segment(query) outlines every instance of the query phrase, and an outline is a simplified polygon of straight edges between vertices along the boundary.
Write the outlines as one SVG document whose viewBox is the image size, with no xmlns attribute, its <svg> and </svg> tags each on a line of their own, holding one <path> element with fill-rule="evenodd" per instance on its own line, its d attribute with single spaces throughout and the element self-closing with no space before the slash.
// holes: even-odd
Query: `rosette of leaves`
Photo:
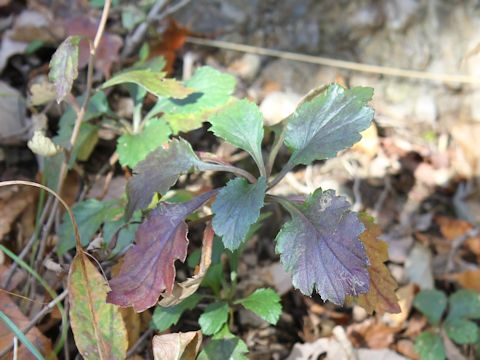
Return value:
<svg viewBox="0 0 480 360">
<path fill-rule="evenodd" d="M 471 290 L 459 290 L 451 295 L 447 298 L 444 292 L 434 289 L 427 289 L 418 293 L 414 300 L 413 306 L 426 317 L 431 327 L 427 330 L 422 332 L 415 340 L 415 347 L 422 360 L 439 359 L 444 359 L 447 357 L 444 343 L 446 336 L 455 343 L 459 345 L 471 345 L 478 343 L 480 335 L 480 330 L 475 320 L 480 319 L 480 294 Z"/>
<path fill-rule="evenodd" d="M 276 238 L 276 248 L 287 271 L 291 273 L 294 286 L 306 295 L 317 293 L 325 300 L 341 305 L 347 296 L 354 297 L 368 293 L 370 288 L 369 261 L 366 249 L 367 243 L 363 243 L 360 238 L 367 228 L 356 213 L 351 211 L 348 201 L 331 190 L 318 189 L 303 200 L 270 195 L 269 191 L 287 173 L 297 165 L 330 158 L 361 139 L 360 133 L 370 126 L 374 113 L 368 104 L 373 94 L 372 89 L 360 87 L 346 89 L 336 84 L 331 84 L 308 95 L 292 115 L 284 120 L 266 167 L 262 144 L 264 135 L 263 118 L 256 104 L 246 100 L 232 100 L 207 118 L 211 132 L 221 139 L 249 153 L 258 168 L 257 176 L 214 157 L 196 154 L 189 143 L 181 138 L 174 138 L 166 145 L 151 152 L 134 169 L 134 174 L 127 186 L 128 201 L 127 214 L 132 214 L 135 210 L 147 208 L 155 194 L 164 195 L 177 181 L 180 175 L 194 171 L 226 171 L 237 175 L 223 187 L 184 204 L 171 204 L 160 202 L 159 207 L 151 212 L 138 230 L 136 244 L 127 253 L 120 277 L 114 278 L 111 283 L 112 291 L 109 299 L 116 303 L 142 310 L 154 305 L 159 296 L 171 293 L 175 275 L 174 260 L 185 260 L 188 242 L 184 219 L 192 211 L 214 198 L 212 206 L 214 231 L 222 240 L 225 247 L 233 252 L 242 245 L 250 228 L 257 220 L 265 203 L 278 203 L 289 213 L 290 219 L 284 224 Z M 270 173 L 274 157 L 282 144 L 291 150 L 291 157 L 280 172 L 273 177 Z M 169 271 L 151 271 L 160 262 L 169 266 Z M 159 248 L 154 255 L 146 254 L 153 244 Z M 139 287 L 150 296 L 138 296 Z M 161 234 L 159 227 L 163 223 Z"/>
</svg>

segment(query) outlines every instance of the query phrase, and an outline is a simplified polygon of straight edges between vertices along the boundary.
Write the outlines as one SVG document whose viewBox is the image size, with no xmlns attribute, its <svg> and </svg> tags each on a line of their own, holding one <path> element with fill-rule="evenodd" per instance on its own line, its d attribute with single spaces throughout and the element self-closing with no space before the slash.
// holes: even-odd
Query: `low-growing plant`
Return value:
<svg viewBox="0 0 480 360">
<path fill-rule="evenodd" d="M 60 120 L 58 135 L 51 140 L 41 130 L 29 146 L 45 159 L 45 183 L 60 192 L 66 169 L 74 167 L 78 160 L 86 160 L 93 151 L 100 127 L 115 129 L 119 135 L 116 150 L 121 166 L 134 170 L 126 188 L 126 198 L 106 201 L 88 199 L 73 205 L 73 213 L 79 228 L 65 216 L 60 228 L 57 252 L 60 257 L 75 247 L 77 252 L 69 271 L 70 316 L 77 345 L 81 354 L 86 357 L 94 350 L 104 356 L 125 354 L 125 328 L 114 338 L 108 329 L 123 326 L 117 306 L 132 307 L 137 313 L 156 306 L 151 326 L 162 331 L 177 323 L 184 311 L 195 308 L 201 300 L 207 304 L 198 320 L 202 334 L 213 336 L 198 358 L 217 359 L 219 352 L 240 360 L 247 351 L 246 345 L 232 334 L 233 312 L 240 307 L 250 310 L 271 324 L 275 324 L 281 316 L 280 297 L 270 288 L 261 288 L 239 299 L 237 295 L 237 265 L 246 241 L 257 231 L 268 214 L 264 209 L 267 204 L 282 207 L 289 215 L 275 239 L 277 252 L 295 287 L 308 297 L 316 293 L 324 300 L 339 305 L 356 303 L 370 312 L 399 312 L 395 294 L 396 284 L 384 263 L 388 258 L 386 243 L 378 239 L 380 231 L 369 216 L 351 211 L 347 199 L 330 190 L 318 189 L 308 196 L 278 196 L 271 191 L 296 166 L 332 158 L 361 139 L 361 132 L 370 126 L 375 112 L 368 105 L 374 90 L 365 87 L 345 88 L 337 84 L 330 84 L 307 94 L 294 113 L 273 127 L 266 127 L 259 109 L 255 103 L 233 97 L 235 78 L 210 67 L 201 67 L 185 82 L 167 78 L 161 60 L 141 61 L 107 81 L 91 94 L 92 78 L 90 65 L 86 93 L 76 99 L 72 94 L 72 85 L 78 74 L 78 46 L 81 38 L 74 36 L 65 40 L 52 57 L 50 75 L 57 102 L 66 101 L 71 105 Z M 244 168 L 237 167 L 210 153 L 195 151 L 187 140 L 179 135 L 201 127 L 205 122 L 216 137 L 249 154 L 253 161 Z M 182 175 L 203 171 L 228 173 L 229 180 L 223 187 L 195 194 L 178 189 L 172 190 Z M 102 260 L 115 260 L 124 254 L 120 269 L 109 282 L 109 289 L 83 249 L 100 230 L 104 240 L 95 254 Z M 205 223 L 202 249 L 191 253 L 187 262 L 194 274 L 182 282 L 175 282 L 175 262 L 187 260 L 189 242 L 187 235 L 189 222 Z M 134 102 L 133 120 L 120 119 L 110 110 L 104 89 L 118 85 L 127 90 Z M 32 91 L 32 105 L 37 106 L 51 99 L 38 89 Z M 291 152 L 285 164 L 278 164 L 277 156 L 283 146 Z M 145 98 L 149 92 L 158 99 L 152 109 L 145 109 Z M 229 276 L 224 276 L 223 254 L 227 255 Z M 275 139 L 269 147 L 266 137 Z"/>
<path fill-rule="evenodd" d="M 478 325 L 474 320 L 480 319 L 480 296 L 476 291 L 462 289 L 457 291 L 449 296 L 448 299 L 444 292 L 434 289 L 420 291 L 416 296 L 413 303 L 414 307 L 426 317 L 430 326 L 427 330 L 422 332 L 415 340 L 415 347 L 422 360 L 445 359 L 447 355 L 444 344 L 449 339 L 459 345 L 469 345 L 478 344 L 480 330 Z"/>
</svg>

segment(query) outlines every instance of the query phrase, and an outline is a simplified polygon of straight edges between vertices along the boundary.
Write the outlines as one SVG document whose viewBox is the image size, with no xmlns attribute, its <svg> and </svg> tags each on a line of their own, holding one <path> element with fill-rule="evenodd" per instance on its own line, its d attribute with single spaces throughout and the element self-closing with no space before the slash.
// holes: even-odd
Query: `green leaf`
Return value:
<svg viewBox="0 0 480 360">
<path fill-rule="evenodd" d="M 218 339 L 214 339 L 209 342 L 198 356 L 197 360 L 215 360 L 219 359 L 226 360 L 246 360 L 248 359 L 245 354 L 248 353 L 248 349 L 245 343 L 240 339 L 236 337 L 227 337 L 229 338 Z"/>
<path fill-rule="evenodd" d="M 426 316 L 429 322 L 433 325 L 437 325 L 439 322 L 446 308 L 447 304 L 447 298 L 445 294 L 441 291 L 432 289 L 422 290 L 415 298 L 413 304 L 420 312 Z"/>
<path fill-rule="evenodd" d="M 375 111 L 366 105 L 373 95 L 373 89 L 369 88 L 357 87 L 347 90 L 337 84 L 332 84 L 313 93 L 302 102 L 291 116 L 286 119 L 287 125 L 285 136 L 285 145 L 293 151 L 292 155 L 286 166 L 289 170 L 298 164 L 308 165 L 315 160 L 321 160 L 334 157 L 338 152 L 351 146 L 361 139 L 360 132 L 366 129 L 370 126 Z"/>
<path fill-rule="evenodd" d="M 115 206 L 116 201 L 101 202 L 95 199 L 88 199 L 74 205 L 72 209 L 76 220 L 78 224 L 82 245 L 86 246 L 105 221 L 112 220 L 117 216 L 122 213 L 122 209 Z M 67 214 L 65 214 L 59 230 L 59 241 L 57 251 L 59 255 L 62 255 L 75 246 L 75 240 L 72 223 Z"/>
<path fill-rule="evenodd" d="M 445 351 L 442 339 L 439 335 L 428 332 L 422 332 L 415 340 L 415 349 L 419 354 L 421 360 L 441 360 L 446 358 Z"/>
<path fill-rule="evenodd" d="M 117 143 L 117 152 L 119 156 L 119 161 L 122 166 L 128 166 L 131 168 L 135 167 L 140 161 L 144 160 L 147 155 L 158 147 L 168 142 L 171 131 L 168 125 L 163 121 L 152 119 L 147 123 L 145 127 L 140 133 L 134 134 L 125 134 L 119 137 Z"/>
<path fill-rule="evenodd" d="M 166 148 L 160 147 L 153 151 L 142 161 L 134 168 L 134 175 L 128 183 L 127 188 L 128 199 L 127 212 L 128 217 L 132 214 L 134 210 L 146 208 L 149 204 L 155 191 L 163 195 L 175 184 L 181 174 L 185 173 L 194 167 L 198 166 L 202 163 L 196 155 L 188 142 L 180 138 L 171 140 Z"/>
<path fill-rule="evenodd" d="M 234 90 L 236 82 L 235 77 L 229 74 L 226 74 L 207 66 L 197 69 L 192 78 L 185 82 L 185 86 L 194 90 L 194 92 L 184 99 L 180 100 L 170 99 L 160 99 L 146 117 L 151 118 L 163 111 L 165 120 L 169 123 L 175 133 L 182 131 L 187 132 L 195 129 L 201 127 L 202 123 L 214 112 L 218 110 L 229 101 Z"/>
<path fill-rule="evenodd" d="M 242 304 L 245 308 L 253 312 L 259 316 L 266 321 L 273 325 L 277 323 L 281 314 L 281 309 L 280 298 L 278 294 L 272 289 L 268 288 L 261 288 L 263 289 L 258 289 L 253 293 L 248 296 L 248 297 L 238 301 L 236 303 Z"/>
<path fill-rule="evenodd" d="M 264 134 L 263 125 L 263 117 L 257 105 L 247 100 L 240 100 L 229 104 L 211 116 L 208 120 L 212 125 L 210 129 L 215 135 L 222 138 L 231 144 L 248 152 L 254 159 L 260 169 L 264 168 L 261 146 Z"/>
<path fill-rule="evenodd" d="M 119 307 L 105 302 L 109 288 L 104 278 L 84 253 L 76 254 L 70 268 L 68 284 L 70 309 L 70 320 L 76 346 L 84 359 L 125 359 L 128 345 L 127 331 Z"/>
<path fill-rule="evenodd" d="M 223 302 L 216 302 L 211 304 L 206 308 L 202 314 L 199 319 L 199 323 L 203 334 L 208 335 L 212 335 L 218 332 L 227 321 L 229 313 L 229 307 L 227 303 Z"/>
<path fill-rule="evenodd" d="M 478 340 L 478 336 L 479 330 L 476 324 L 470 320 L 460 319 L 450 319 L 445 322 L 445 328 L 446 332 L 450 339 L 454 341 L 459 344 L 473 344 Z"/>
<path fill-rule="evenodd" d="M 455 319 L 459 318 L 472 319 L 480 319 L 480 294 L 472 290 L 463 289 L 456 292 L 449 297 L 449 311 L 447 319 Z"/>
<path fill-rule="evenodd" d="M 53 55 L 50 62 L 49 67 L 50 67 L 49 78 L 56 86 L 57 102 L 60 103 L 70 92 L 74 81 L 78 76 L 78 61 L 80 36 L 70 36 L 62 42 Z"/>
<path fill-rule="evenodd" d="M 125 217 L 120 215 L 118 219 L 111 220 L 107 220 L 104 224 L 103 229 L 103 236 L 104 240 L 107 245 L 111 242 L 114 236 L 116 236 L 116 246 L 112 250 L 109 257 L 114 257 L 122 253 L 124 249 L 132 243 L 135 237 L 136 232 L 140 224 L 141 220 L 141 212 L 135 212 L 132 218 L 130 223 L 127 223 Z"/>
<path fill-rule="evenodd" d="M 101 88 L 105 88 L 124 83 L 134 83 L 142 87 L 149 92 L 159 97 L 164 97 L 182 99 L 193 93 L 191 89 L 185 87 L 180 83 L 174 79 L 165 79 L 166 72 L 155 72 L 149 69 L 144 69 L 142 70 L 133 70 L 121 73 L 115 76 L 103 84 Z"/>
<path fill-rule="evenodd" d="M 152 326 L 159 331 L 165 331 L 173 325 L 177 324 L 182 314 L 186 311 L 195 308 L 198 303 L 201 299 L 201 296 L 197 294 L 194 294 L 182 301 L 180 304 L 169 307 L 156 306 L 152 319 Z"/>
<path fill-rule="evenodd" d="M 245 239 L 251 225 L 255 223 L 259 217 L 260 211 L 264 204 L 264 199 L 267 186 L 266 179 L 262 176 L 255 184 L 251 184 L 242 178 L 237 178 L 232 180 L 219 192 L 215 201 L 212 206 L 214 216 L 212 224 L 216 234 L 221 236 L 225 247 L 233 251 L 238 248 Z"/>
</svg>

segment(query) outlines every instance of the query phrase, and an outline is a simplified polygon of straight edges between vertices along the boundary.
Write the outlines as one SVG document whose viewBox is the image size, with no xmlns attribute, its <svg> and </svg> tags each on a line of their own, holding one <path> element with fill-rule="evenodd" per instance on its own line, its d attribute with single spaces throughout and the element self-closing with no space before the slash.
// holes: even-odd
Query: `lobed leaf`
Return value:
<svg viewBox="0 0 480 360">
<path fill-rule="evenodd" d="M 73 81 L 78 77 L 78 64 L 80 36 L 70 36 L 63 41 L 52 56 L 49 66 L 50 67 L 49 78 L 54 84 L 56 89 L 56 99 L 59 104 L 71 91 L 73 85 Z"/>
<path fill-rule="evenodd" d="M 447 306 L 447 298 L 445 294 L 441 291 L 433 289 L 426 289 L 417 294 L 414 300 L 413 304 L 420 312 L 426 316 L 429 322 L 433 325 L 437 325 L 440 321 L 445 310 Z"/>
<path fill-rule="evenodd" d="M 164 113 L 164 118 L 170 125 L 174 133 L 190 131 L 200 127 L 204 121 L 206 121 L 209 115 L 218 110 L 229 101 L 234 90 L 236 82 L 235 77 L 229 74 L 226 74 L 208 66 L 204 66 L 197 69 L 192 77 L 185 82 L 185 86 L 195 91 L 185 98 L 180 100 L 161 98 L 147 116 L 148 119 L 160 113 Z"/>
<path fill-rule="evenodd" d="M 288 210 L 291 216 L 291 220 L 284 224 L 276 239 L 277 244 L 276 251 L 280 254 L 281 260 L 287 271 L 291 273 L 293 285 L 306 295 L 311 295 L 313 291 L 317 291 L 323 300 L 328 300 L 336 304 L 343 304 L 346 296 L 366 293 L 369 289 L 368 259 L 363 245 L 359 237 L 365 228 L 355 213 L 349 210 L 350 205 L 345 198 L 335 195 L 333 190 L 322 191 L 318 189 L 306 199 L 303 204 L 295 204 L 286 200 L 281 200 L 281 204 Z"/>
<path fill-rule="evenodd" d="M 224 302 L 216 302 L 207 306 L 198 321 L 201 328 L 203 334 L 208 335 L 212 335 L 220 331 L 222 327 L 228 320 L 229 308 L 228 304 Z"/>
<path fill-rule="evenodd" d="M 242 178 L 236 178 L 230 181 L 224 188 L 220 190 L 215 201 L 212 206 L 214 217 L 212 222 L 216 235 L 221 236 L 224 246 L 232 251 L 238 248 L 245 239 L 251 225 L 255 223 L 259 217 L 261 208 L 263 207 L 267 183 L 265 178 L 261 177 L 255 184 L 251 184 Z"/>
<path fill-rule="evenodd" d="M 332 84 L 309 95 L 286 120 L 285 144 L 293 152 L 286 166 L 290 168 L 299 164 L 307 165 L 316 160 L 321 160 L 334 157 L 338 152 L 351 146 L 361 139 L 360 132 L 370 127 L 375 111 L 366 105 L 373 95 L 373 89 L 369 88 L 357 87 L 350 89 L 345 89 L 337 84 Z"/>
<path fill-rule="evenodd" d="M 155 72 L 150 69 L 142 69 L 140 70 L 132 70 L 120 73 L 109 80 L 102 85 L 102 88 L 105 88 L 124 83 L 133 83 L 138 85 L 158 97 L 166 97 L 170 98 L 183 99 L 193 92 L 193 90 L 185 87 L 180 83 L 174 79 L 165 79 L 166 72 Z"/>
<path fill-rule="evenodd" d="M 282 308 L 280 302 L 280 298 L 278 294 L 272 289 L 268 288 L 261 288 L 263 289 L 258 289 L 247 297 L 236 302 L 242 305 L 247 309 L 253 312 L 259 316 L 266 321 L 273 325 L 277 323 L 280 317 Z"/>
<path fill-rule="evenodd" d="M 247 100 L 239 100 L 227 105 L 207 119 L 212 125 L 210 129 L 216 136 L 222 138 L 229 143 L 248 152 L 253 158 L 260 168 L 264 167 L 261 148 L 261 144 L 264 136 L 263 123 L 263 117 L 257 105 Z"/>
<path fill-rule="evenodd" d="M 201 299 L 201 296 L 194 294 L 177 304 L 169 307 L 158 306 L 156 307 L 153 315 L 152 320 L 153 327 L 159 331 L 164 331 L 173 325 L 177 324 L 182 314 L 186 311 L 195 308 L 198 303 Z"/>
<path fill-rule="evenodd" d="M 147 218 L 139 227 L 136 234 L 136 243 L 127 251 L 119 274 L 110 281 L 112 291 L 108 294 L 107 301 L 122 306 L 133 306 L 135 311 L 140 312 L 155 305 L 161 293 L 165 291 L 167 295 L 172 293 L 175 276 L 175 268 L 174 263 L 177 259 L 183 262 L 186 258 L 188 242 L 187 236 L 188 228 L 184 219 L 216 194 L 214 190 L 201 195 L 186 203 L 168 203 L 162 202 L 149 214 Z"/>
<path fill-rule="evenodd" d="M 128 343 L 127 332 L 119 308 L 114 305 L 106 303 L 108 285 L 96 268 L 83 253 L 79 253 L 74 258 L 70 268 L 68 285 L 70 308 L 70 317 L 75 343 L 81 355 L 86 359 L 125 359 Z"/>
<path fill-rule="evenodd" d="M 352 298 L 355 303 L 365 309 L 371 315 L 375 310 L 378 314 L 391 313 L 398 313 L 401 311 L 395 291 L 397 287 L 397 283 L 392 276 L 384 262 L 388 260 L 388 244 L 378 238 L 381 234 L 380 228 L 367 216 L 362 214 L 361 219 L 366 229 L 360 236 L 360 239 L 366 249 L 366 253 L 370 263 L 368 267 L 368 271 L 370 279 L 369 291 Z"/>
<path fill-rule="evenodd" d="M 165 194 L 176 182 L 181 174 L 188 172 L 191 168 L 201 163 L 188 142 L 180 138 L 171 140 L 168 144 L 168 147 L 160 147 L 151 153 L 134 168 L 134 175 L 128 183 L 127 188 L 128 199 L 127 212 L 129 218 L 135 210 L 147 207 L 151 200 L 155 192 Z"/>
<path fill-rule="evenodd" d="M 145 159 L 148 154 L 160 146 L 168 142 L 171 130 L 165 122 L 157 119 L 152 119 L 147 123 L 142 131 L 136 134 L 124 134 L 118 138 L 116 151 L 117 151 L 119 157 L 119 161 L 122 166 L 126 166 L 133 168 L 141 161 Z"/>
</svg>

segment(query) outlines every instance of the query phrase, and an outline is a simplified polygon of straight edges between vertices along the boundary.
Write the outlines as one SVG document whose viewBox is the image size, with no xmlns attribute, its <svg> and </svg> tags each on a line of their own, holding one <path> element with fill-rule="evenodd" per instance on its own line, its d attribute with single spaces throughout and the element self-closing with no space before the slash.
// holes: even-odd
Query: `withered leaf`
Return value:
<svg viewBox="0 0 480 360">
<path fill-rule="evenodd" d="M 388 260 L 388 244 L 378 238 L 381 233 L 380 229 L 367 214 L 362 214 L 361 219 L 367 229 L 359 236 L 365 248 L 370 264 L 368 268 L 368 272 L 370 277 L 370 287 L 368 292 L 352 298 L 357 304 L 365 309 L 371 315 L 375 310 L 378 314 L 391 313 L 399 313 L 401 311 L 395 291 L 398 286 L 396 282 L 390 273 L 384 262 Z"/>
<path fill-rule="evenodd" d="M 180 203 L 170 203 L 162 202 L 152 211 L 144 222 L 139 227 L 136 234 L 135 244 L 126 253 L 124 262 L 120 271 L 110 282 L 112 291 L 108 294 L 107 301 L 122 306 L 133 306 L 135 311 L 140 312 L 155 305 L 162 292 L 166 291 L 167 295 L 172 293 L 175 276 L 175 268 L 174 263 L 177 259 L 183 262 L 186 258 L 188 242 L 187 236 L 188 228 L 185 222 L 186 217 L 215 195 L 216 191 L 209 191 L 188 202 Z"/>
</svg>

